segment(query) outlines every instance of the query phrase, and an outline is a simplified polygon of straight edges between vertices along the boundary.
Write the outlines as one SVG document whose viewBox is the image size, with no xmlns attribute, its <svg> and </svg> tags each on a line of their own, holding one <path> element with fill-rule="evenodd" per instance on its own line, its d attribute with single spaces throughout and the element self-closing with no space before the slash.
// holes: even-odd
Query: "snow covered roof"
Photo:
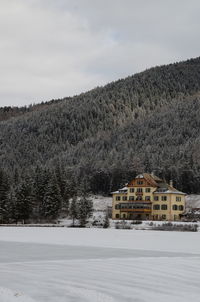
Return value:
<svg viewBox="0 0 200 302">
<path fill-rule="evenodd" d="M 167 190 L 159 190 L 159 189 L 153 193 L 160 193 L 169 194 L 173 194 L 186 195 L 186 194 L 180 191 L 179 191 L 172 187 L 168 186 L 169 187 L 165 189 Z"/>
<path fill-rule="evenodd" d="M 116 194 L 123 193 L 127 193 L 128 188 L 126 187 L 124 187 L 122 188 L 117 191 L 111 192 L 111 194 Z"/>
<path fill-rule="evenodd" d="M 141 174 L 139 175 L 137 175 L 136 178 L 143 178 L 145 177 Z"/>
</svg>

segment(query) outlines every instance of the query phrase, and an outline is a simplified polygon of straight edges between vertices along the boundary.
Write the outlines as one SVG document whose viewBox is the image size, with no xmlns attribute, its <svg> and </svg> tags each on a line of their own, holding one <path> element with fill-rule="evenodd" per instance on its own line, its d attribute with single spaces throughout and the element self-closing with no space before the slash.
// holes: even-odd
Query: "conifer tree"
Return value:
<svg viewBox="0 0 200 302">
<path fill-rule="evenodd" d="M 37 167 L 35 172 L 34 179 L 34 201 L 33 218 L 37 219 L 41 219 L 44 218 L 43 214 L 43 208 L 44 198 L 47 188 L 49 180 L 51 177 L 52 176 L 48 170 L 44 168 L 42 169 L 41 167 Z"/>
<path fill-rule="evenodd" d="M 32 193 L 32 188 L 29 182 L 27 181 L 28 182 L 23 181 L 17 189 L 16 192 L 16 197 L 15 212 L 15 216 L 16 222 L 20 221 L 24 223 L 26 223 L 29 218 L 31 217 L 32 209 L 33 196 Z"/>
<path fill-rule="evenodd" d="M 103 223 L 103 228 L 109 228 L 110 225 L 108 212 L 107 210 L 105 217 L 104 224 Z"/>
<path fill-rule="evenodd" d="M 9 215 L 9 202 L 8 198 L 9 188 L 10 190 L 9 180 L 6 174 L 1 170 L 0 173 L 0 223 L 7 223 Z"/>
<path fill-rule="evenodd" d="M 42 213 L 43 217 L 49 220 L 53 220 L 57 218 L 59 214 L 59 212 L 61 208 L 61 197 L 58 185 L 57 185 L 55 177 L 52 177 L 49 181 L 48 185 L 47 186 L 43 201 L 42 209 Z"/>
<path fill-rule="evenodd" d="M 91 217 L 93 210 L 93 204 L 91 200 L 86 196 L 88 195 L 82 195 L 78 203 L 78 216 L 79 222 L 81 227 L 85 227 L 86 223 L 87 223 L 87 219 Z"/>
<path fill-rule="evenodd" d="M 8 209 L 9 213 L 8 218 L 8 223 L 13 223 L 13 222 L 17 223 L 16 214 L 17 213 L 16 208 L 16 197 L 14 188 L 11 188 L 8 194 Z"/>
<path fill-rule="evenodd" d="M 73 222 L 72 223 L 73 227 L 75 223 L 75 219 L 78 219 L 78 207 L 77 196 L 74 195 L 71 201 L 69 209 L 69 215 Z"/>
</svg>

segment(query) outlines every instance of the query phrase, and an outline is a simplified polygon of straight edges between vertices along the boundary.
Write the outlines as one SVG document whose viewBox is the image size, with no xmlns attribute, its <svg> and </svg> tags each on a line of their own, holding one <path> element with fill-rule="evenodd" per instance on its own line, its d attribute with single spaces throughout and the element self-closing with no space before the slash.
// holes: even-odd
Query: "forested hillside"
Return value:
<svg viewBox="0 0 200 302">
<path fill-rule="evenodd" d="M 189 193 L 196 193 L 200 191 L 200 58 L 165 66 L 153 68 L 125 79 L 111 83 L 103 87 L 99 87 L 81 95 L 27 108 L 16 108 L 5 117 L 3 107 L 0 111 L 0 162 L 1 166 L 0 187 L 0 200 L 6 201 L 1 207 L 5 213 L 12 203 L 12 211 L 16 211 L 17 200 L 23 200 L 21 193 L 24 197 L 24 203 L 31 205 L 30 211 L 32 216 L 38 216 L 42 208 L 48 212 L 47 199 L 50 204 L 56 194 L 59 203 L 57 211 L 67 211 L 68 198 L 81 191 L 107 194 L 133 177 L 136 173 L 153 171 L 159 176 L 169 179 L 173 178 L 175 184 L 179 189 Z"/>
<path fill-rule="evenodd" d="M 52 100 L 48 102 L 44 102 L 40 104 L 35 104 L 27 106 L 21 107 L 12 107 L 10 106 L 0 107 L 0 121 L 5 121 L 11 118 L 20 116 L 25 114 L 29 112 L 40 110 L 49 106 L 53 104 L 53 103 L 57 103 L 62 100 L 57 99 L 59 100 Z"/>
</svg>

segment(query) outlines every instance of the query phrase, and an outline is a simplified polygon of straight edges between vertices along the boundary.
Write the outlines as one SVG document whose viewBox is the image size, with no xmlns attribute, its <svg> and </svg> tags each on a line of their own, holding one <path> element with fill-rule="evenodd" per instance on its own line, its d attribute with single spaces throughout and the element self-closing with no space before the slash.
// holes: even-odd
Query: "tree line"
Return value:
<svg viewBox="0 0 200 302">
<path fill-rule="evenodd" d="M 12 186 L 9 178 L 4 171 L 0 171 L 0 224 L 15 223 L 36 223 L 55 222 L 60 217 L 68 217 L 72 218 L 73 222 L 78 219 L 80 226 L 85 226 L 89 217 L 91 216 L 93 209 L 93 204 L 89 197 L 87 188 L 82 185 L 76 192 L 73 181 L 66 181 L 61 174 L 61 170 L 49 171 L 51 170 L 45 169 L 37 168 L 32 175 L 25 178 L 13 185 Z"/>
</svg>

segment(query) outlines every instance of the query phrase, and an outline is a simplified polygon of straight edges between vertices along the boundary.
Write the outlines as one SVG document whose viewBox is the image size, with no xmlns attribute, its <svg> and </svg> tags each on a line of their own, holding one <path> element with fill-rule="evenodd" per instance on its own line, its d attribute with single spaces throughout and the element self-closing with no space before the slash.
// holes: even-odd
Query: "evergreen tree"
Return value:
<svg viewBox="0 0 200 302">
<path fill-rule="evenodd" d="M 44 215 L 43 211 L 44 197 L 46 193 L 49 180 L 52 176 L 52 174 L 45 168 L 42 169 L 42 167 L 37 167 L 35 171 L 33 182 L 34 194 L 33 216 L 33 217 L 36 221 L 44 218 L 43 213 Z"/>
<path fill-rule="evenodd" d="M 27 181 L 26 183 L 24 180 L 24 182 L 20 184 L 20 185 L 16 190 L 16 195 L 15 212 L 15 216 L 16 222 L 20 221 L 24 223 L 25 223 L 30 219 L 32 211 L 32 206 L 33 200 L 32 189 L 31 184 Z"/>
<path fill-rule="evenodd" d="M 69 211 L 69 215 L 70 217 L 73 221 L 72 225 L 74 226 L 75 220 L 76 219 L 78 219 L 78 207 L 77 196 L 73 196 L 73 197 L 70 204 Z"/>
<path fill-rule="evenodd" d="M 10 189 L 9 180 L 6 174 L 1 170 L 0 171 L 0 223 L 6 223 L 8 222 L 9 214 L 9 205 L 8 194 Z"/>
<path fill-rule="evenodd" d="M 78 216 L 79 222 L 81 227 L 85 227 L 86 223 L 87 223 L 87 219 L 91 217 L 93 210 L 93 204 L 91 200 L 86 196 L 88 195 L 82 195 L 78 203 Z"/>
<path fill-rule="evenodd" d="M 49 182 L 47 186 L 43 201 L 42 208 L 42 215 L 45 219 L 49 220 L 53 220 L 57 218 L 58 218 L 60 209 L 61 209 L 61 197 L 58 185 L 57 185 L 55 177 L 52 177 L 49 181 Z"/>
<path fill-rule="evenodd" d="M 8 223 L 17 223 L 17 218 L 16 220 L 17 214 L 17 210 L 16 205 L 17 207 L 16 198 L 14 187 L 13 189 L 12 187 L 8 194 L 8 209 L 9 213 L 8 218 Z"/>
<path fill-rule="evenodd" d="M 108 212 L 106 212 L 105 218 L 103 226 L 103 228 L 109 228 L 110 225 Z"/>
</svg>

